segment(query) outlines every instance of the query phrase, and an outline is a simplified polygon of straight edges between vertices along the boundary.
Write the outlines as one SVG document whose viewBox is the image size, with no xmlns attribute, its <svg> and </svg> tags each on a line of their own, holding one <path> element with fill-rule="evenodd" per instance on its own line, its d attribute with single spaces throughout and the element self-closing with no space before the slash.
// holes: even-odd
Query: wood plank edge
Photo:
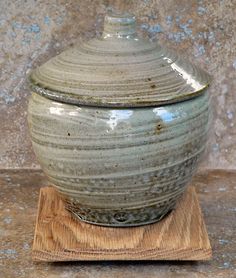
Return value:
<svg viewBox="0 0 236 278">
<path fill-rule="evenodd" d="M 192 185 L 189 186 L 193 192 L 194 196 L 193 198 L 196 198 L 196 202 L 197 208 L 199 212 L 199 215 L 202 221 L 202 225 L 201 227 L 203 232 L 204 232 L 206 240 L 206 245 L 209 250 L 211 250 L 211 254 L 212 253 L 212 249 L 210 241 L 208 234 L 207 228 L 204 220 L 204 215 L 202 211 L 200 203 L 196 189 L 196 186 Z M 211 255 L 212 257 L 212 254 Z"/>
<path fill-rule="evenodd" d="M 37 205 L 37 209 L 36 222 L 34 228 L 35 228 L 34 231 L 34 235 L 32 249 L 31 255 L 33 256 L 33 253 L 36 248 L 36 241 L 38 228 L 39 222 L 40 213 L 41 209 L 40 210 L 41 206 L 41 200 L 44 189 L 50 188 L 48 187 L 49 186 L 40 188 L 39 195 L 38 203 Z"/>
<path fill-rule="evenodd" d="M 97 254 L 93 252 L 73 252 L 69 253 L 64 251 L 53 252 L 41 251 L 33 251 L 32 256 L 33 261 L 55 262 L 72 261 L 146 261 L 150 260 L 155 261 L 166 261 L 164 260 L 173 261 L 208 261 L 212 259 L 212 252 L 211 248 L 209 249 L 199 249 L 197 250 L 187 249 L 179 253 L 175 249 L 175 254 L 163 254 L 163 250 L 156 250 L 156 252 L 148 254 L 148 253 L 141 257 L 137 254 L 128 253 L 124 256 L 120 254 L 111 253 L 111 251 L 107 251 L 110 253 L 99 253 Z"/>
</svg>

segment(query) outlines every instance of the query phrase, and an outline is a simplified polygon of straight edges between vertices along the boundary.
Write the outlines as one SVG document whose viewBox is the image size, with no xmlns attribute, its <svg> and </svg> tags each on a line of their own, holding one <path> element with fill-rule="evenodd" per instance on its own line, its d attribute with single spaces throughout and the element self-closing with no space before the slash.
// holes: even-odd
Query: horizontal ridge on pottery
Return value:
<svg viewBox="0 0 236 278">
<path fill-rule="evenodd" d="M 183 102 L 160 107 L 115 109 L 100 107 L 90 107 L 60 103 L 33 93 L 29 103 L 29 112 L 28 117 L 34 151 L 44 171 L 52 182 L 67 201 L 69 210 L 76 216 L 85 221 L 105 225 L 120 226 L 139 225 L 156 221 L 162 217 L 173 208 L 177 200 L 183 193 L 197 166 L 199 158 L 205 147 L 209 121 L 209 111 L 208 94 L 204 91 L 201 95 Z"/>
<path fill-rule="evenodd" d="M 131 16 L 126 17 L 118 16 L 107 16 L 105 20 L 104 31 L 102 36 L 76 46 L 73 48 L 63 52 L 32 72 L 30 78 L 32 90 L 48 98 L 67 103 L 98 106 L 117 107 L 133 107 L 154 106 L 176 102 L 191 98 L 200 94 L 208 86 L 210 78 L 207 73 L 189 62 L 168 50 L 163 48 L 155 43 L 143 40 L 136 35 L 135 30 L 135 19 Z"/>
</svg>

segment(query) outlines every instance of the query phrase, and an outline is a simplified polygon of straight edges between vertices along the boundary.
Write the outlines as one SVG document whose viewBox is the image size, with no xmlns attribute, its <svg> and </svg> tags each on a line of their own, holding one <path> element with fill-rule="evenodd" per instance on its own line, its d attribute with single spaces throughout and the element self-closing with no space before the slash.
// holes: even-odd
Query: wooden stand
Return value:
<svg viewBox="0 0 236 278">
<path fill-rule="evenodd" d="M 196 193 L 194 187 L 190 186 L 174 210 L 161 221 L 153 224 L 143 226 L 127 228 L 112 228 L 93 225 L 82 222 L 73 218 L 69 212 L 65 210 L 64 203 L 56 192 L 52 187 L 47 187 L 41 188 L 40 192 L 38 212 L 34 238 L 32 256 L 34 261 L 46 261 L 50 262 L 61 261 L 89 261 L 112 260 L 207 260 L 211 259 L 212 253 L 210 244 Z"/>
</svg>

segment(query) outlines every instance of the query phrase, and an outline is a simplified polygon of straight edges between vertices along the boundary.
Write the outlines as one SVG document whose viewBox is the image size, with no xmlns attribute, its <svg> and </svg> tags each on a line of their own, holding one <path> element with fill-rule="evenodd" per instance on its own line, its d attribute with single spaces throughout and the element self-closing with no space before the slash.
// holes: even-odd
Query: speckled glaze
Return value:
<svg viewBox="0 0 236 278">
<path fill-rule="evenodd" d="M 66 201 L 68 209 L 83 221 L 108 226 L 129 226 L 151 223 L 159 220 L 174 207 L 177 200 L 183 193 L 197 166 L 199 158 L 205 147 L 209 122 L 209 98 L 206 89 L 209 83 L 209 76 L 199 69 L 161 47 L 137 38 L 134 27 L 135 21 L 132 16 L 106 16 L 103 36 L 61 54 L 34 71 L 31 76 L 32 95 L 29 104 L 28 118 L 34 151 L 45 173 Z"/>
<path fill-rule="evenodd" d="M 135 18 L 127 15 L 112 15 L 105 18 L 104 32 L 101 38 L 96 38 L 63 52 L 32 72 L 31 77 L 31 84 L 32 90 L 48 98 L 67 103 L 98 106 L 115 107 L 139 107 L 159 105 L 181 101 L 199 95 L 209 84 L 209 75 L 203 71 L 171 51 L 167 49 L 138 37 L 135 32 Z"/>
</svg>

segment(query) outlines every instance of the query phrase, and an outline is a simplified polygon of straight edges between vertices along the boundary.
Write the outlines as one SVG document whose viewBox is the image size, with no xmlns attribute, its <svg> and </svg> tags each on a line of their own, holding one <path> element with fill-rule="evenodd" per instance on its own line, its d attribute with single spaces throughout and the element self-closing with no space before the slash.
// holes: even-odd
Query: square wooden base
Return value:
<svg viewBox="0 0 236 278">
<path fill-rule="evenodd" d="M 53 187 L 45 187 L 40 189 L 38 212 L 34 238 L 32 256 L 34 261 L 46 261 L 50 262 L 61 261 L 90 261 L 113 260 L 211 260 L 212 252 L 206 229 L 199 204 L 196 192 L 193 186 L 189 186 L 186 192 L 174 210 L 170 213 L 161 221 L 153 224 L 143 226 L 127 228 L 115 228 L 105 227 L 88 224 L 73 218 L 71 214 L 66 210 L 62 200 Z"/>
</svg>

